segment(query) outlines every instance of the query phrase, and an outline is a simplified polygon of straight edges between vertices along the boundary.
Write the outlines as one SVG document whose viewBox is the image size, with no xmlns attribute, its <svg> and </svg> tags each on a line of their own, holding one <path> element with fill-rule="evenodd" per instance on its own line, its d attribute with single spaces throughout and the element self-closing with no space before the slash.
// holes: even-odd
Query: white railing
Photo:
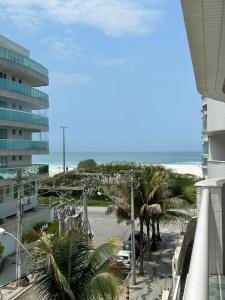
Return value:
<svg viewBox="0 0 225 300">
<path fill-rule="evenodd" d="M 183 300 L 207 300 L 208 296 L 209 268 L 209 259 L 208 255 L 209 251 L 209 241 L 208 243 L 209 235 L 208 227 L 209 221 L 209 190 L 204 188 L 201 201 L 196 230 L 189 271 L 186 282 Z"/>
<path fill-rule="evenodd" d="M 180 276 L 177 276 L 176 281 L 176 283 L 173 294 L 173 300 L 179 300 L 180 298 Z"/>
</svg>

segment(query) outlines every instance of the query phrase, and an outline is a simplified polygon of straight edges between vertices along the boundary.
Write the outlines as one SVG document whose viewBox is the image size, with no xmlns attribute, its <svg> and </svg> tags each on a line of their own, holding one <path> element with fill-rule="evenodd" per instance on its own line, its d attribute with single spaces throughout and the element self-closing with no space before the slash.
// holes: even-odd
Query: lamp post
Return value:
<svg viewBox="0 0 225 300">
<path fill-rule="evenodd" d="M 66 126 L 59 126 L 62 128 L 63 132 L 63 169 L 64 175 L 66 170 L 65 163 L 65 129 L 68 127 Z"/>
<path fill-rule="evenodd" d="M 8 232 L 3 228 L 0 228 L 0 235 L 5 235 L 6 234 L 10 236 L 15 239 L 17 243 L 19 243 L 21 247 L 25 250 L 27 254 L 31 256 L 30 252 L 26 249 L 22 243 L 12 234 Z"/>
</svg>

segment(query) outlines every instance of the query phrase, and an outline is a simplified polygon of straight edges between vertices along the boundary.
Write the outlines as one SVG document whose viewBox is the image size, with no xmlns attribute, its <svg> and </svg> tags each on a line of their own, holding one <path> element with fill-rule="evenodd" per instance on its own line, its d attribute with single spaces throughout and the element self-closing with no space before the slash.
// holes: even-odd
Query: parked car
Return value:
<svg viewBox="0 0 225 300">
<path fill-rule="evenodd" d="M 118 262 L 122 262 L 125 265 L 126 269 L 130 269 L 131 267 L 130 263 L 131 261 L 131 251 L 121 250 L 117 253 L 116 257 L 116 261 Z"/>
<path fill-rule="evenodd" d="M 124 242 L 123 245 L 123 250 L 130 251 L 131 251 L 131 240 L 128 240 Z M 135 242 L 135 251 L 136 257 L 137 259 L 140 255 L 140 245 L 136 239 Z"/>
</svg>

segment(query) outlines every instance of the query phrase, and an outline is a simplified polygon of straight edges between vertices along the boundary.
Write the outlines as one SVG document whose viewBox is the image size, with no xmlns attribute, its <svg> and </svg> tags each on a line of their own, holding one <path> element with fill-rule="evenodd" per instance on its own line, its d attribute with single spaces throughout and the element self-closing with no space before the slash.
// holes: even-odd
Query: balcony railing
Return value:
<svg viewBox="0 0 225 300">
<path fill-rule="evenodd" d="M 1 47 L 0 48 L 0 58 L 2 58 L 11 61 L 11 62 L 19 64 L 31 69 L 47 77 L 48 77 L 48 70 L 40 64 L 33 60 L 28 57 L 22 55 L 14 51 Z"/>
<path fill-rule="evenodd" d="M 49 148 L 49 143 L 46 141 L 40 141 L 24 140 L 6 139 L 0 139 L 0 150 L 25 150 L 23 151 L 30 150 L 46 150 L 46 152 Z"/>
<path fill-rule="evenodd" d="M 189 270 L 185 287 L 184 295 L 183 300 L 190 300 L 194 299 L 203 300 L 207 300 L 209 292 L 209 230 L 209 189 L 204 189 L 202 196 L 200 208 L 198 217 L 196 230 L 191 259 Z"/>
<path fill-rule="evenodd" d="M 49 98 L 47 94 L 37 89 L 36 89 L 24 84 L 20 84 L 16 82 L 4 79 L 0 79 L 0 89 L 8 90 L 9 91 L 13 91 L 19 93 L 36 98 L 43 100 L 48 102 Z"/>
<path fill-rule="evenodd" d="M 18 169 L 20 169 L 22 170 L 22 174 L 24 174 L 24 176 L 32 176 L 37 175 L 48 174 L 49 170 L 49 166 L 47 165 L 41 164 L 32 165 L 32 166 L 17 168 L 0 168 L 0 179 L 14 179 L 17 177 L 17 173 Z"/>
<path fill-rule="evenodd" d="M 48 126 L 48 118 L 40 115 L 30 113 L 19 111 L 1 108 L 0 109 L 0 120 L 3 120 L 15 122 L 21 122 L 30 124 L 39 125 Z"/>
</svg>

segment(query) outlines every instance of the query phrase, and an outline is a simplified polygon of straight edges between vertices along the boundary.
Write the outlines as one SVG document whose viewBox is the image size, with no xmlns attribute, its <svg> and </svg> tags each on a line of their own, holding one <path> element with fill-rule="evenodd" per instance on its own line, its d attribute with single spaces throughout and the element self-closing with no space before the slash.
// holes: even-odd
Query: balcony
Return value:
<svg viewBox="0 0 225 300">
<path fill-rule="evenodd" d="M 17 175 L 17 170 L 20 169 L 24 175 L 25 176 L 35 176 L 39 175 L 48 174 L 49 170 L 49 166 L 48 165 L 40 164 L 34 164 L 34 165 L 26 167 L 16 168 L 0 168 L 0 179 L 16 179 Z"/>
<path fill-rule="evenodd" d="M 208 178 L 221 178 L 225 177 L 225 161 L 209 160 L 208 163 Z"/>
<path fill-rule="evenodd" d="M 48 94 L 45 93 L 37 89 L 36 89 L 24 84 L 20 84 L 16 82 L 4 79 L 0 79 L 0 89 L 11 91 L 21 94 L 31 97 L 35 98 L 48 102 L 49 99 Z"/>
<path fill-rule="evenodd" d="M 38 141 L 26 140 L 6 139 L 1 139 L 0 142 L 0 155 L 18 155 L 22 154 L 26 155 L 39 154 L 47 154 L 49 151 L 49 143 L 46 141 Z"/>
<path fill-rule="evenodd" d="M 0 108 L 0 125 L 3 126 L 19 126 L 22 128 L 27 128 L 31 129 L 36 130 L 48 131 L 48 127 L 49 123 L 48 118 L 41 115 L 35 114 L 19 111 L 2 108 Z"/>
<path fill-rule="evenodd" d="M 29 58 L 9 49 L 2 47 L 0 47 L 0 55 L 1 63 L 0 63 L 2 68 L 8 70 L 12 69 L 13 73 L 19 77 L 25 77 L 28 82 L 32 82 L 35 86 L 47 85 L 48 83 L 48 70 L 43 66 L 37 62 Z"/>
</svg>

